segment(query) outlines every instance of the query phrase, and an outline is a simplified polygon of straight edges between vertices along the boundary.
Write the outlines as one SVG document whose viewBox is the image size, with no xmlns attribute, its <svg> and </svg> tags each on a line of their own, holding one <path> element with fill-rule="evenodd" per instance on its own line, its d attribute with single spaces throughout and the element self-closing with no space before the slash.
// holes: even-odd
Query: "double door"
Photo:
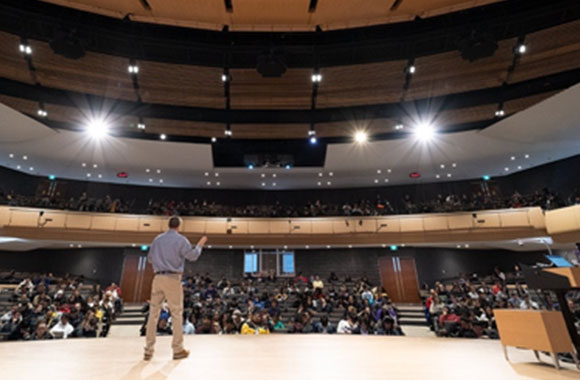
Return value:
<svg viewBox="0 0 580 380">
<path fill-rule="evenodd" d="M 395 303 L 420 303 L 419 287 L 416 268 L 414 259 L 394 256 L 384 257 L 379 259 L 379 266 L 381 281 L 391 300 Z"/>
</svg>

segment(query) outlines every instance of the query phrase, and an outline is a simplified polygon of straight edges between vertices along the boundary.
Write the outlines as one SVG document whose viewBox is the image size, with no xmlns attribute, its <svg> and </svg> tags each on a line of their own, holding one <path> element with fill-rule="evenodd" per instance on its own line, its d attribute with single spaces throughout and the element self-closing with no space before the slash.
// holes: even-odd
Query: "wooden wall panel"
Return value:
<svg viewBox="0 0 580 380">
<path fill-rule="evenodd" d="M 404 217 L 400 218 L 400 229 L 402 233 L 409 232 L 420 232 L 424 231 L 423 222 L 423 218 L 419 217 Z"/>
<path fill-rule="evenodd" d="M 39 226 L 39 222 L 40 218 L 38 211 L 26 210 L 12 210 L 10 218 L 10 227 L 33 227 L 35 228 Z"/>
<path fill-rule="evenodd" d="M 473 219 L 472 215 L 468 214 L 470 215 L 460 214 L 462 215 L 453 215 L 447 216 L 449 228 L 451 230 L 456 230 L 469 229 L 473 227 Z"/>
<path fill-rule="evenodd" d="M 401 226 L 400 219 L 395 217 L 391 217 L 387 218 L 378 218 L 376 221 L 376 231 L 380 233 L 397 233 L 401 231 Z"/>
<path fill-rule="evenodd" d="M 423 218 L 424 231 L 445 231 L 449 229 L 448 222 L 447 218 L 444 216 L 427 216 Z"/>
<path fill-rule="evenodd" d="M 139 220 L 139 232 L 162 232 L 167 226 L 166 220 L 159 217 L 140 217 Z"/>
<path fill-rule="evenodd" d="M 86 229 L 88 230 L 91 226 L 92 216 L 90 215 L 78 213 L 68 213 L 66 221 L 66 227 L 69 229 Z"/>
<path fill-rule="evenodd" d="M 65 228 L 66 222 L 66 215 L 65 213 L 50 211 L 45 211 L 44 215 L 41 219 L 41 225 L 45 228 Z"/>
<path fill-rule="evenodd" d="M 183 231 L 187 233 L 205 233 L 206 231 L 206 221 L 203 219 L 186 219 L 183 224 Z"/>
<path fill-rule="evenodd" d="M 115 230 L 117 231 L 126 232 L 137 232 L 139 229 L 139 218 L 135 217 L 128 216 L 124 217 L 117 217 L 117 222 Z"/>
<path fill-rule="evenodd" d="M 96 215 L 92 217 L 91 230 L 100 230 L 104 231 L 111 230 L 116 230 L 116 224 L 117 220 L 114 216 L 102 215 Z"/>
<path fill-rule="evenodd" d="M 334 220 L 332 223 L 332 227 L 333 233 L 338 234 L 351 233 L 355 231 L 355 223 L 351 220 L 344 220 L 346 221 L 338 220 Z"/>
<path fill-rule="evenodd" d="M 305 220 L 292 220 L 291 224 L 290 225 L 290 232 L 294 234 L 308 234 L 315 233 L 316 228 L 318 228 L 314 226 L 320 222 L 315 221 Z"/>
<path fill-rule="evenodd" d="M 508 212 L 499 214 L 502 228 L 516 227 L 526 227 L 530 225 L 528 218 L 527 210 L 522 210 L 519 212 Z"/>
<path fill-rule="evenodd" d="M 251 234 L 265 234 L 269 233 L 270 229 L 270 222 L 266 221 L 253 220 L 249 222 L 248 228 L 248 232 Z"/>
<path fill-rule="evenodd" d="M 232 231 L 230 232 L 233 234 L 247 234 L 248 232 L 248 223 L 250 222 L 243 220 L 235 220 L 235 219 L 230 222 L 229 223 L 227 228 Z"/>
</svg>

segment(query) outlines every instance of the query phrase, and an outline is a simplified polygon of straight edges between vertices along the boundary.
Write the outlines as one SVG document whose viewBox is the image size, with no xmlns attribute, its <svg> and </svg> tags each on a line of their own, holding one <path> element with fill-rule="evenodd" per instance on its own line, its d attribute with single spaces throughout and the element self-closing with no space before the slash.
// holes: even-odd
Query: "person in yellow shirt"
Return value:
<svg viewBox="0 0 580 380">
<path fill-rule="evenodd" d="M 241 332 L 242 335 L 248 335 L 255 334 L 253 335 L 264 334 L 271 334 L 268 328 L 264 326 L 264 324 L 260 308 L 254 308 L 251 313 L 251 318 L 242 325 Z"/>
</svg>

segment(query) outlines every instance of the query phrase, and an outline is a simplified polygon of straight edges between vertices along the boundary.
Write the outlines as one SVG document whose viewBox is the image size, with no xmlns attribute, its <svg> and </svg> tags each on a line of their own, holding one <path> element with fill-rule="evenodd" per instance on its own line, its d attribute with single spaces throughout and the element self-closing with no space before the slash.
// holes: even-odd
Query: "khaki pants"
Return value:
<svg viewBox="0 0 580 380">
<path fill-rule="evenodd" d="M 149 314 L 146 331 L 146 339 L 145 354 L 153 354 L 156 338 L 157 326 L 163 300 L 167 299 L 168 305 L 171 311 L 173 339 L 172 344 L 173 352 L 178 353 L 183 351 L 183 323 L 182 319 L 183 307 L 183 294 L 180 274 L 166 274 L 162 275 L 155 275 L 152 284 L 152 288 Z"/>
</svg>

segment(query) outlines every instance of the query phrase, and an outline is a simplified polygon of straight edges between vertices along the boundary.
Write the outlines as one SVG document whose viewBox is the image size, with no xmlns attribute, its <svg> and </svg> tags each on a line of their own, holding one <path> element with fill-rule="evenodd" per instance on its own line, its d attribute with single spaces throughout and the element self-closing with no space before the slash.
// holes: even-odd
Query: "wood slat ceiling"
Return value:
<svg viewBox="0 0 580 380">
<path fill-rule="evenodd" d="M 46 42 L 30 41 L 33 51 L 32 57 L 39 83 L 43 86 L 132 101 L 137 99 L 127 67 L 128 59 L 89 52 L 80 60 L 70 60 L 53 53 Z M 494 56 L 473 62 L 463 61 L 458 51 L 417 58 L 415 63 L 417 71 L 404 98 L 412 100 L 499 86 L 506 79 L 516 41 L 512 39 L 499 42 L 499 47 Z M 340 107 L 398 102 L 403 94 L 405 60 L 376 63 L 323 68 L 317 103 L 317 108 Z M 141 96 L 144 102 L 184 106 L 223 109 L 225 105 L 224 91 L 219 68 L 140 61 L 139 83 Z M 310 82 L 311 71 L 306 69 L 289 69 L 282 78 L 262 78 L 254 69 L 233 69 L 231 73 L 231 109 L 309 109 L 312 86 Z M 580 68 L 580 20 L 548 29 L 527 36 L 528 52 L 521 57 L 516 69 L 509 78 L 510 84 L 568 70 Z M 33 82 L 25 60 L 18 50 L 19 37 L 0 32 L 0 77 L 6 78 L 29 84 Z"/>
<path fill-rule="evenodd" d="M 148 125 L 145 133 L 157 135 L 162 133 L 173 135 L 203 137 L 216 137 L 220 138 L 224 136 L 224 124 L 152 118 L 147 118 L 143 121 Z M 307 136 L 309 125 L 305 124 L 232 124 L 232 130 L 235 138 L 246 139 L 301 139 Z M 361 120 L 316 124 L 317 137 L 336 137 L 351 136 L 355 130 L 363 129 L 372 135 L 393 132 L 395 126 L 399 120 L 382 118 L 381 119 Z M 441 126 L 487 120 L 493 117 L 498 104 L 487 104 L 474 107 L 452 110 L 440 110 L 433 108 L 430 113 L 435 124 Z M 51 120 L 79 125 L 84 125 L 90 114 L 87 108 L 77 108 L 48 104 L 44 105 Z M 549 92 L 538 95 L 513 100 L 505 103 L 504 108 L 508 115 L 526 109 L 555 94 L 557 92 Z M 28 115 L 35 116 L 39 105 L 35 102 L 8 96 L 0 95 L 0 102 Z M 110 113 L 109 118 L 114 128 L 124 131 L 136 132 L 137 117 Z M 408 109 L 409 116 L 400 120 L 404 125 L 412 125 L 418 118 L 418 110 Z"/>
<path fill-rule="evenodd" d="M 281 31 L 313 30 L 319 24 L 325 29 L 339 29 L 411 20 L 418 16 L 423 18 L 497 2 L 501 0 L 403 0 L 396 9 L 390 9 L 395 1 L 375 0 L 354 1 L 350 0 L 319 0 L 315 12 L 309 12 L 310 0 L 232 0 L 233 12 L 227 12 L 223 0 L 146 0 L 151 9 L 145 8 L 139 0 L 43 0 L 47 2 L 122 19 L 128 15 L 130 19 L 137 21 L 178 26 L 219 30 L 225 25 L 229 25 L 231 30 L 258 31 L 274 30 Z"/>
</svg>

